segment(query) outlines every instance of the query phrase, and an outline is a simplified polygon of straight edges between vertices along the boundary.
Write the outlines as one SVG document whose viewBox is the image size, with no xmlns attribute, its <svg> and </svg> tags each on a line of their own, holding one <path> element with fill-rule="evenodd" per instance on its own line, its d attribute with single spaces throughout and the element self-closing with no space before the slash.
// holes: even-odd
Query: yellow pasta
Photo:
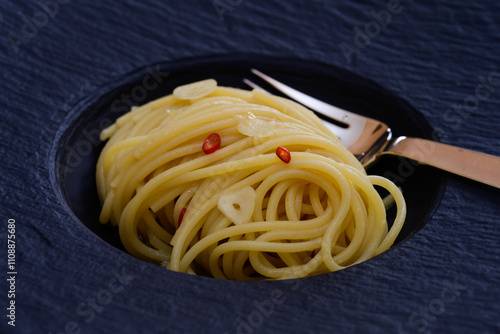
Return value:
<svg viewBox="0 0 500 334">
<path fill-rule="evenodd" d="M 226 279 L 253 280 L 297 278 L 335 271 L 365 261 L 386 250 L 393 244 L 404 223 L 407 209 L 401 192 L 390 180 L 377 176 L 368 176 L 360 163 L 323 124 L 311 111 L 292 101 L 257 91 L 250 91 L 218 86 L 213 79 L 177 88 L 173 94 L 134 109 L 101 133 L 101 140 L 108 140 L 98 160 L 96 181 L 102 206 L 100 221 L 118 226 L 121 241 L 129 253 L 141 259 L 159 264 L 171 270 Z M 388 190 L 397 207 L 396 217 L 390 228 L 387 222 L 385 205 L 374 185 Z"/>
</svg>

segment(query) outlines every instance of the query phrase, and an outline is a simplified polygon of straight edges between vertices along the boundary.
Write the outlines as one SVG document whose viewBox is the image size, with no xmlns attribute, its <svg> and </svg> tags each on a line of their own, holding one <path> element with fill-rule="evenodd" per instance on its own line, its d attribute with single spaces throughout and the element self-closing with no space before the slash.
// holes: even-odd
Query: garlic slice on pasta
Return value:
<svg viewBox="0 0 500 334">
<path fill-rule="evenodd" d="M 263 142 L 272 138 L 277 131 L 275 122 L 271 122 L 256 118 L 248 118 L 248 119 L 238 124 L 237 129 L 240 133 L 254 138 L 254 144 L 258 144 Z"/>
<path fill-rule="evenodd" d="M 234 191 L 229 191 L 222 194 L 218 201 L 217 205 L 220 211 L 230 220 L 236 225 L 242 224 L 250 222 L 255 206 L 255 202 L 256 194 L 254 189 L 250 185 Z"/>
<path fill-rule="evenodd" d="M 212 79 L 208 79 L 177 87 L 174 89 L 173 94 L 176 98 L 183 100 L 188 100 L 197 99 L 205 96 L 213 92 L 217 88 L 217 84 L 216 80 Z"/>
</svg>

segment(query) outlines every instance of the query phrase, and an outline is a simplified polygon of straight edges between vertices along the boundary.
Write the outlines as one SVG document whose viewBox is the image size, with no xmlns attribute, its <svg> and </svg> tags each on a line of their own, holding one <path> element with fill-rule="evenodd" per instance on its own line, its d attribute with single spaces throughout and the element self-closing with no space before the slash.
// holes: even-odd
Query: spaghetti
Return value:
<svg viewBox="0 0 500 334">
<path fill-rule="evenodd" d="M 211 79 L 176 88 L 174 93 L 133 109 L 101 133 L 101 140 L 108 140 L 97 162 L 97 185 L 102 207 L 100 221 L 118 226 L 121 240 L 127 251 L 138 258 L 164 265 L 171 270 L 235 280 L 252 280 L 297 278 L 335 271 L 365 261 L 386 250 L 392 245 L 403 225 L 406 213 L 405 201 L 400 190 L 390 181 L 379 176 L 368 176 L 360 163 L 323 124 L 311 111 L 292 101 L 255 90 L 249 91 L 217 86 L 216 81 Z M 397 207 L 396 217 L 390 229 L 387 222 L 385 205 L 374 186 L 385 188 L 393 197 Z"/>
</svg>

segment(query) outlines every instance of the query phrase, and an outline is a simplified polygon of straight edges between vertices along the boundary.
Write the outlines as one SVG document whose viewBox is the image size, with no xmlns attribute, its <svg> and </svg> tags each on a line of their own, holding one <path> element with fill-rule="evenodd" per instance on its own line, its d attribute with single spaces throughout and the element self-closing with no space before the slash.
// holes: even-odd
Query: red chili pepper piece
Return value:
<svg viewBox="0 0 500 334">
<path fill-rule="evenodd" d="M 283 147 L 278 147 L 276 150 L 276 154 L 283 162 L 288 163 L 289 163 L 291 159 L 291 155 L 288 149 L 287 149 Z"/>
<path fill-rule="evenodd" d="M 182 208 L 179 215 L 178 223 L 178 227 L 180 227 L 182 221 L 186 211 L 186 208 Z"/>
<path fill-rule="evenodd" d="M 220 135 L 216 133 L 211 133 L 204 141 L 202 147 L 203 152 L 206 154 L 210 154 L 216 151 L 220 148 L 221 143 L 221 139 Z"/>
</svg>

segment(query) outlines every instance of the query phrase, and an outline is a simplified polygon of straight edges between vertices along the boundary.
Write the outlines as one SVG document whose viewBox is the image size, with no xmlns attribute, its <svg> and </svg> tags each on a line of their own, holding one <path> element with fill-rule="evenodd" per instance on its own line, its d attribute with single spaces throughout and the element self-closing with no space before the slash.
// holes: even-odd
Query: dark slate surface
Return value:
<svg viewBox="0 0 500 334">
<path fill-rule="evenodd" d="M 170 1 L 166 4 L 151 0 L 139 1 L 101 2 L 58 0 L 44 0 L 49 16 L 36 1 L 0 1 L 0 21 L 2 26 L 0 100 L 2 121 L 0 127 L 2 264 L 0 333 L 273 333 L 500 333 L 500 305 L 499 191 L 450 176 L 445 196 L 433 217 L 421 231 L 403 245 L 368 262 L 338 273 L 288 282 L 245 283 L 199 278 L 166 271 L 135 259 L 110 246 L 88 231 L 64 205 L 49 178 L 53 165 L 49 155 L 55 135 L 71 107 L 112 78 L 156 62 L 221 54 L 246 53 L 301 58 L 342 67 L 377 83 L 403 98 L 424 114 L 444 142 L 500 156 L 500 68 L 497 63 L 500 50 L 500 4 L 495 1 L 439 1 L 337 2 L 322 0 L 288 2 L 273 0 Z M 16 219 L 16 327 L 7 324 L 7 219 Z M 391 21 L 379 30 L 370 23 L 381 10 L 392 10 Z M 357 46 L 357 51 L 346 57 L 339 45 Z M 371 29 L 369 41 L 357 36 L 356 29 Z M 484 78 L 490 78 L 489 90 L 477 89 Z M 38 20 L 39 28 L 32 29 L 33 20 Z"/>
</svg>

